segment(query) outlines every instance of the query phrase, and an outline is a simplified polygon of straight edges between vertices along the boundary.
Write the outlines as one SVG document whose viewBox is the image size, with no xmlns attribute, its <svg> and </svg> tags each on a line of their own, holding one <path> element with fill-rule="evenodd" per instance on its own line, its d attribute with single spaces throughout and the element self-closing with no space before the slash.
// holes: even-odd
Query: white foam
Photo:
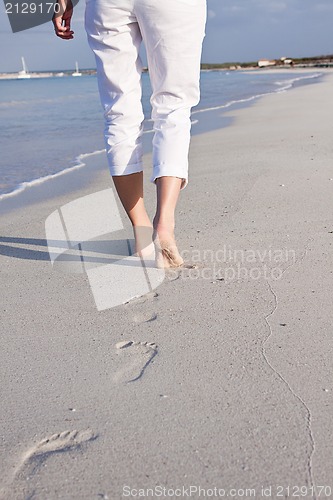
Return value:
<svg viewBox="0 0 333 500">
<path fill-rule="evenodd" d="M 11 192 L 0 195 L 0 202 L 6 199 L 14 197 L 20 194 L 31 187 L 39 185 L 56 178 L 79 169 L 80 169 L 86 165 L 82 160 L 88 157 L 103 153 L 105 153 L 105 149 L 101 150 L 97 150 L 93 152 L 81 154 L 75 158 L 75 165 L 64 169 L 54 174 L 50 174 L 46 176 L 44 176 L 28 181 L 21 183 Z"/>
<path fill-rule="evenodd" d="M 300 77 L 295 78 L 288 80 L 283 81 L 285 82 L 275 82 L 276 85 L 281 85 L 281 87 L 277 90 L 270 92 L 259 94 L 254 95 L 247 98 L 237 100 L 229 101 L 228 103 L 208 108 L 205 108 L 192 111 L 192 115 L 205 112 L 228 108 L 234 105 L 252 101 L 264 96 L 272 94 L 279 93 L 283 92 L 291 88 L 296 81 L 307 79 L 317 78 L 323 75 L 323 73 L 314 73 L 316 74 Z"/>
</svg>

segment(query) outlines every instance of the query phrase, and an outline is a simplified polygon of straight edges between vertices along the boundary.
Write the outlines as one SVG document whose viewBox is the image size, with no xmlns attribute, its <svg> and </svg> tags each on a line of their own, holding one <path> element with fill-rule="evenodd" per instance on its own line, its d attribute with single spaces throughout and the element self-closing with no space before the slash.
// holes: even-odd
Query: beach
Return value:
<svg viewBox="0 0 333 500">
<path fill-rule="evenodd" d="M 193 498 L 288 498 L 301 491 L 303 498 L 329 498 L 332 494 L 333 463 L 331 447 L 333 394 L 332 301 L 333 238 L 332 103 L 333 74 L 327 71 L 321 81 L 258 99 L 249 107 L 224 113 L 229 126 L 192 136 L 189 183 L 179 199 L 176 238 L 189 267 L 157 276 L 148 273 L 149 290 L 114 306 L 98 300 L 105 266 L 112 266 L 104 246 L 106 228 L 117 233 L 118 255 L 131 243 L 131 231 L 120 206 L 113 218 L 102 210 L 98 246 L 81 245 L 79 251 L 67 249 L 62 237 L 76 243 L 86 219 L 75 220 L 83 206 L 75 200 L 105 200 L 114 191 L 103 154 L 85 158 L 88 167 L 27 190 L 20 201 L 12 199 L 1 217 L 0 249 L 2 294 L 1 406 L 0 499 L 50 499 Z M 153 216 L 155 205 L 155 187 L 149 182 L 151 154 L 145 156 L 147 210 Z M 49 247 L 58 247 L 59 258 L 51 266 Z M 122 280 L 118 277 L 119 288 L 111 288 L 111 294 L 121 293 Z M 50 238 L 46 239 L 46 220 Z M 81 260 L 85 250 L 88 260 Z"/>
</svg>

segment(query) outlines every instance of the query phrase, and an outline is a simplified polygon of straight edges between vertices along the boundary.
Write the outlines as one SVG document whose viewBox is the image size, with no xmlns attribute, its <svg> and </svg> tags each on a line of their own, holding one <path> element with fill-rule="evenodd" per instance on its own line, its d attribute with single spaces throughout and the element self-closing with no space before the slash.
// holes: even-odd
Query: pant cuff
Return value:
<svg viewBox="0 0 333 500">
<path fill-rule="evenodd" d="M 151 182 L 155 183 L 156 179 L 160 177 L 167 176 L 181 178 L 183 182 L 182 181 L 181 190 L 182 190 L 187 186 L 188 182 L 188 172 L 186 171 L 179 171 L 179 168 L 175 167 L 171 167 L 167 165 L 158 165 L 153 167 L 153 173 L 151 177 Z"/>
<path fill-rule="evenodd" d="M 110 165 L 109 163 L 109 169 L 111 176 L 116 176 L 129 175 L 135 173 L 142 172 L 143 170 L 143 164 L 141 163 L 136 163 L 138 164 L 134 164 L 125 166 L 120 166 Z"/>
</svg>

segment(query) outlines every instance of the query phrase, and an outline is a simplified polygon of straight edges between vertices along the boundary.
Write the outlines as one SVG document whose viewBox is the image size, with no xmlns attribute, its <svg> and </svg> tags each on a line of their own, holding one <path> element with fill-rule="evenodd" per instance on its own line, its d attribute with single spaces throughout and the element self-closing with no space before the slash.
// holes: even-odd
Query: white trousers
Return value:
<svg viewBox="0 0 333 500">
<path fill-rule="evenodd" d="M 206 0 L 86 0 L 85 25 L 89 44 L 95 55 L 99 90 L 105 118 L 105 143 L 111 176 L 132 174 L 143 170 L 141 137 L 143 130 L 143 114 L 141 100 L 141 81 L 142 63 L 139 56 L 139 50 L 142 40 L 145 44 L 152 90 L 150 102 L 152 106 L 152 118 L 154 123 L 152 183 L 160 176 L 175 176 L 183 179 L 182 188 L 186 186 L 188 179 L 188 157 L 191 123 L 190 118 L 191 108 L 199 102 L 200 63 L 202 44 L 205 35 L 206 13 Z"/>
</svg>

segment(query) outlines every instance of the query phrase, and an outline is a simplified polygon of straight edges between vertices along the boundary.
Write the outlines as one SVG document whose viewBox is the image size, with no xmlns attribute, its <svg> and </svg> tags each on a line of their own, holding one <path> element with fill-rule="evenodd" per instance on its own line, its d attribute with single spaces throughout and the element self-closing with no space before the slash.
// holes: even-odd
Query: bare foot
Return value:
<svg viewBox="0 0 333 500">
<path fill-rule="evenodd" d="M 156 253 L 155 258 L 157 268 L 171 268 L 180 267 L 184 262 L 178 250 L 176 242 L 174 236 L 173 232 L 166 228 L 158 224 L 154 229 L 153 238 Z"/>
</svg>

